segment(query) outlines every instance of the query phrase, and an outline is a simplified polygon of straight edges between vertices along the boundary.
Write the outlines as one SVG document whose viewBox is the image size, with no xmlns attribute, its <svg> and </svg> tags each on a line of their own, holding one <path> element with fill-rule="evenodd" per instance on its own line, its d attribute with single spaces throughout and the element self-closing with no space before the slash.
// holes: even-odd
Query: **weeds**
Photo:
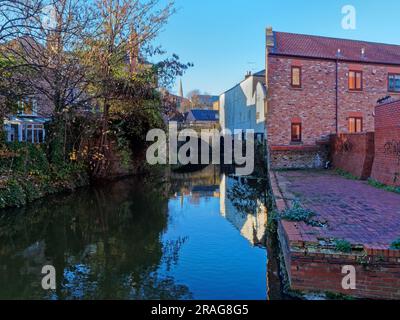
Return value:
<svg viewBox="0 0 400 320">
<path fill-rule="evenodd" d="M 313 219 L 316 215 L 314 212 L 308 209 L 302 207 L 299 201 L 294 201 L 292 208 L 288 209 L 284 211 L 281 218 L 288 221 L 299 222 L 304 222 L 309 225 L 317 227 L 321 227 L 325 224 Z"/>
<path fill-rule="evenodd" d="M 391 192 L 398 193 L 400 194 L 400 187 L 389 186 L 379 182 L 375 180 L 370 178 L 368 181 L 368 183 L 369 185 L 374 187 L 380 189 Z"/>
</svg>

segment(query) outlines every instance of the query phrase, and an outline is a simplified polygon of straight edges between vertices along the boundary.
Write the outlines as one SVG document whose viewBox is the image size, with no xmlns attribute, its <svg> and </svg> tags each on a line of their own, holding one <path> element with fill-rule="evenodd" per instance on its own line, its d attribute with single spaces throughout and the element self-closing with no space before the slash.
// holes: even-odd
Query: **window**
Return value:
<svg viewBox="0 0 400 320">
<path fill-rule="evenodd" d="M 360 117 L 351 117 L 348 119 L 349 123 L 349 133 L 359 133 L 363 131 L 363 119 Z"/>
<path fill-rule="evenodd" d="M 363 87 L 362 83 L 363 81 L 362 72 L 360 71 L 349 71 L 349 90 L 358 91 L 362 91 Z"/>
<path fill-rule="evenodd" d="M 388 79 L 388 91 L 393 92 L 400 92 L 400 74 L 389 74 Z"/>
<path fill-rule="evenodd" d="M 301 142 L 302 138 L 302 127 L 301 123 L 292 123 L 291 128 L 291 141 L 294 142 Z"/>
<path fill-rule="evenodd" d="M 37 102 L 36 100 L 31 98 L 27 98 L 22 101 L 19 101 L 18 104 L 18 113 L 24 115 L 37 115 Z"/>
<path fill-rule="evenodd" d="M 291 83 L 292 87 L 297 88 L 301 88 L 301 67 L 292 66 L 291 71 Z"/>
<path fill-rule="evenodd" d="M 42 125 L 35 125 L 27 124 L 29 125 L 24 125 L 23 130 L 23 132 L 22 141 L 32 143 L 43 143 L 44 141 L 44 126 Z"/>
</svg>

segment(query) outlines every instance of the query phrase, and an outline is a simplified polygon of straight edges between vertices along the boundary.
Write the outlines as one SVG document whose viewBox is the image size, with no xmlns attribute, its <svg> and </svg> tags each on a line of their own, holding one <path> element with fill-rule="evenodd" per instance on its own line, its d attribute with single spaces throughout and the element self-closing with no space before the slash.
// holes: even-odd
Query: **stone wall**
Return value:
<svg viewBox="0 0 400 320">
<path fill-rule="evenodd" d="M 269 148 L 270 157 L 269 155 L 271 169 L 300 169 L 323 168 L 328 160 L 328 152 L 329 148 L 325 145 L 320 145 L 316 146 L 273 146 Z"/>
<path fill-rule="evenodd" d="M 374 158 L 374 135 L 373 131 L 368 133 L 347 134 L 333 135 L 331 137 L 331 160 L 334 168 L 337 168 L 345 171 L 361 179 L 367 179 L 370 177 Z"/>
<path fill-rule="evenodd" d="M 375 158 L 371 178 L 387 185 L 396 186 L 400 186 L 400 101 L 392 102 L 376 106 L 375 125 Z"/>
</svg>

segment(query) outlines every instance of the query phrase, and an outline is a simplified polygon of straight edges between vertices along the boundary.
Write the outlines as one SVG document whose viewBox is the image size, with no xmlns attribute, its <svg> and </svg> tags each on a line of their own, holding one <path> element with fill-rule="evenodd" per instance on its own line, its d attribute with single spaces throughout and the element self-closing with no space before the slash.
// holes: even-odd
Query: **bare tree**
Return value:
<svg viewBox="0 0 400 320">
<path fill-rule="evenodd" d="M 66 155 L 65 144 L 65 130 L 66 114 L 75 108 L 84 104 L 87 100 L 86 91 L 85 70 L 80 61 L 80 53 L 83 49 L 83 44 L 89 28 L 90 17 L 86 3 L 79 0 L 47 0 L 41 2 L 41 14 L 29 18 L 29 27 L 23 27 L 17 38 L 4 44 L 4 55 L 18 62 L 19 67 L 14 70 L 13 77 L 24 81 L 27 87 L 31 88 L 29 93 L 40 96 L 44 105 L 49 105 L 53 118 L 53 129 L 50 136 L 51 155 L 53 161 L 63 161 Z"/>
<path fill-rule="evenodd" d="M 0 0 L 0 130 L 3 126 L 3 119 L 6 114 L 11 111 L 16 106 L 14 102 L 20 98 L 25 90 L 23 82 L 13 76 L 14 70 L 25 63 L 12 59 L 5 49 L 4 46 L 14 39 L 24 36 L 27 30 L 32 30 L 34 27 L 33 19 L 42 12 L 42 0 Z"/>
</svg>

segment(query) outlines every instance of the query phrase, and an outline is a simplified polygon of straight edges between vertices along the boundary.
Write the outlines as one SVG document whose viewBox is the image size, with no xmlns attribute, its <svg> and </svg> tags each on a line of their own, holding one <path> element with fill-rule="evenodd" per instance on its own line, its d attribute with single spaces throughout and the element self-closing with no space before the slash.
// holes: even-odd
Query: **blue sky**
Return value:
<svg viewBox="0 0 400 320">
<path fill-rule="evenodd" d="M 400 44 L 400 35 L 398 22 L 400 9 L 400 0 L 349 0 L 345 1 L 337 0 L 288 0 L 284 1 L 270 0 L 175 0 L 178 11 L 171 19 L 157 41 L 170 53 L 177 53 L 184 62 L 193 62 L 195 66 L 182 77 L 185 94 L 194 89 L 198 89 L 204 92 L 218 95 L 241 81 L 247 70 L 258 71 L 264 69 L 265 43 L 265 27 L 271 26 L 278 31 L 282 31 L 389 43 Z M 341 10 L 344 5 L 351 5 L 355 7 L 357 15 L 357 21 L 356 30 L 343 30 L 341 24 L 343 16 Z M 176 86 L 172 91 L 178 91 Z"/>
</svg>

